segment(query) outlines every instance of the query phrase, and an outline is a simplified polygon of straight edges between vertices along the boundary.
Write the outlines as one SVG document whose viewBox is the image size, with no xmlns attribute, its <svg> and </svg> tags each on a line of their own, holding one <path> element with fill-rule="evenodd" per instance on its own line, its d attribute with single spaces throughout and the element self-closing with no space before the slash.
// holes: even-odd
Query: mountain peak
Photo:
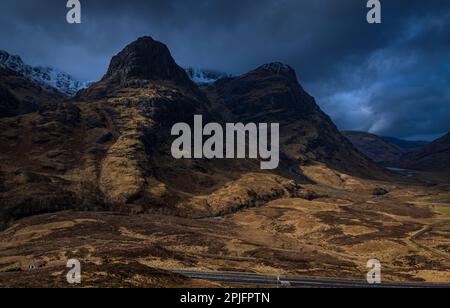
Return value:
<svg viewBox="0 0 450 308">
<path fill-rule="evenodd" d="M 146 36 L 138 39 L 127 46 L 119 53 L 112 58 L 108 71 L 102 80 L 122 84 L 134 79 L 153 80 L 170 80 L 180 84 L 191 83 L 191 82 L 185 71 L 177 65 L 166 45 L 155 40 L 151 37 Z"/>
</svg>

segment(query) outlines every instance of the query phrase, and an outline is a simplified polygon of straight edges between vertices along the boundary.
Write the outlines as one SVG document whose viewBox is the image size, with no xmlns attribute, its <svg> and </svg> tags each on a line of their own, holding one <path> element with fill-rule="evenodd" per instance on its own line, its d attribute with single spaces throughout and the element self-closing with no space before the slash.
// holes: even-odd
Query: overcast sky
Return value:
<svg viewBox="0 0 450 308">
<path fill-rule="evenodd" d="M 82 80 L 98 80 L 106 71 L 110 58 L 126 45 L 140 36 L 148 35 L 167 44 L 179 65 L 216 69 L 235 74 L 241 74 L 266 62 L 281 61 L 291 65 L 297 70 L 300 82 L 341 129 L 363 130 L 379 134 L 407 138 L 432 138 L 450 131 L 450 0 L 382 0 L 382 25 L 369 25 L 366 21 L 366 0 L 129 0 L 82 0 L 82 25 L 69 25 L 66 21 L 66 0 L 0 0 L 0 49 L 19 55 L 28 63 L 35 65 L 49 65 L 65 71 Z"/>
</svg>

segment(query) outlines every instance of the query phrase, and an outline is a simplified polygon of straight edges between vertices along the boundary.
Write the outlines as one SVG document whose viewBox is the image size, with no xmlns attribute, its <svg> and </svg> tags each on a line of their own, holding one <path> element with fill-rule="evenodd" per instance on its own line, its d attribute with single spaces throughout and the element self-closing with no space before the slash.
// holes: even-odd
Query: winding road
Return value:
<svg viewBox="0 0 450 308">
<path fill-rule="evenodd" d="M 433 254 L 438 257 L 439 257 L 443 258 L 450 262 L 450 258 L 449 255 L 430 247 L 424 245 L 419 243 L 417 240 L 418 240 L 424 235 L 432 231 L 436 228 L 441 226 L 448 225 L 450 224 L 450 222 L 448 221 L 443 221 L 445 222 L 441 222 L 430 225 L 425 226 L 424 228 L 416 232 L 409 237 L 408 237 L 407 241 L 419 249 L 427 251 L 432 254 Z"/>
<path fill-rule="evenodd" d="M 234 284 L 257 287 L 259 286 L 280 287 L 309 288 L 450 288 L 450 284 L 446 285 L 442 284 L 399 284 L 391 283 L 372 285 L 362 281 L 339 280 L 319 278 L 295 278 L 281 277 L 261 275 L 250 273 L 220 272 L 208 272 L 185 270 L 170 270 L 170 271 L 192 279 L 198 279 L 222 283 Z"/>
</svg>

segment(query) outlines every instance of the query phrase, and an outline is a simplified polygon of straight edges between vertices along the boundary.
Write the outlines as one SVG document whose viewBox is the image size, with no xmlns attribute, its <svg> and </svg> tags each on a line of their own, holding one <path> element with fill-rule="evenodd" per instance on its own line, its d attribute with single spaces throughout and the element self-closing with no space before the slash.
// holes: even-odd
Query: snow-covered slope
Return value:
<svg viewBox="0 0 450 308">
<path fill-rule="evenodd" d="M 219 79 L 226 77 L 230 77 L 231 75 L 218 71 L 214 70 L 201 69 L 189 67 L 185 69 L 190 78 L 196 83 L 199 84 L 208 84 L 213 83 Z"/>
<path fill-rule="evenodd" d="M 20 74 L 45 88 L 53 88 L 65 95 L 71 97 L 75 95 L 79 90 L 88 87 L 90 83 L 84 82 L 80 82 L 68 74 L 49 67 L 45 67 L 39 66 L 35 67 L 25 64 L 19 56 L 10 54 L 4 51 L 0 50 L 0 65 L 4 66 Z"/>
<path fill-rule="evenodd" d="M 290 66 L 280 62 L 273 62 L 271 63 L 270 63 L 262 65 L 259 69 L 260 69 L 276 73 L 278 74 L 283 73 L 287 73 L 293 71 L 293 70 Z"/>
</svg>

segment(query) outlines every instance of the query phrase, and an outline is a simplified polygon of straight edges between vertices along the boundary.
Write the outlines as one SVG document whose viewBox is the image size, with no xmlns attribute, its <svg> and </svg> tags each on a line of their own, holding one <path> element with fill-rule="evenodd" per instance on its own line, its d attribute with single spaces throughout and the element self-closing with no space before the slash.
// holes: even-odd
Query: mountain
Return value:
<svg viewBox="0 0 450 308">
<path fill-rule="evenodd" d="M 341 134 L 328 116 L 321 111 L 314 99 L 299 84 L 294 70 L 287 65 L 279 63 L 266 64 L 242 76 L 222 78 L 212 84 L 199 87 L 173 59 L 167 46 L 148 37 L 142 37 L 127 46 L 111 60 L 108 70 L 101 80 L 80 91 L 71 101 L 60 99 L 56 92 L 52 100 L 33 110 L 11 114 L 0 121 L 0 228 L 19 218 L 41 213 L 71 209 L 84 210 L 111 210 L 135 213 L 157 213 L 193 217 L 205 217 L 218 216 L 261 205 L 272 200 L 307 194 L 298 183 L 299 179 L 309 182 L 310 168 L 316 167 L 343 182 L 350 176 L 370 178 L 387 178 L 389 174 L 364 156 Z M 274 171 L 262 171 L 258 160 L 245 159 L 211 160 L 206 159 L 176 160 L 171 156 L 172 126 L 180 122 L 192 124 L 195 114 L 202 114 L 205 123 L 213 121 L 223 124 L 231 122 L 280 123 L 281 168 Z M 3 95 L 7 98 L 4 108 L 8 111 L 20 93 L 30 93 L 27 99 L 37 100 L 39 88 L 45 96 L 49 93 L 15 73 L 0 82 L 1 87 L 8 89 Z"/>
<path fill-rule="evenodd" d="M 431 142 L 423 141 L 410 141 L 396 138 L 392 137 L 386 137 L 382 136 L 381 138 L 387 142 L 389 143 L 397 146 L 406 152 L 418 150 L 429 144 Z"/>
<path fill-rule="evenodd" d="M 424 171 L 443 172 L 450 172 L 450 132 L 444 136 L 420 149 L 406 154 L 402 157 L 400 162 L 402 166 L 408 169 Z"/>
<path fill-rule="evenodd" d="M 220 114 L 227 115 L 230 120 L 237 121 L 261 123 L 280 123 L 280 145 L 282 155 L 289 161 L 306 165 L 312 162 L 320 162 L 325 164 L 329 167 L 342 172 L 365 177 L 370 177 L 382 173 L 380 169 L 358 152 L 353 146 L 337 129 L 332 121 L 319 107 L 313 98 L 299 84 L 296 73 L 291 67 L 282 63 L 276 62 L 263 65 L 256 69 L 241 76 L 221 79 L 207 88 L 208 95 L 212 101 L 217 100 L 217 109 Z"/>
<path fill-rule="evenodd" d="M 211 70 L 195 68 L 190 67 L 185 69 L 189 77 L 196 83 L 200 85 L 205 84 L 209 84 L 213 83 L 222 78 L 231 77 L 231 75 L 215 70 Z"/>
<path fill-rule="evenodd" d="M 0 118 L 7 117 L 11 117 L 37 111 L 46 105 L 63 99 L 63 97 L 59 92 L 54 89 L 47 89 L 40 86 L 14 71 L 0 65 Z"/>
<path fill-rule="evenodd" d="M 81 90 L 76 99 L 84 98 L 91 99 L 117 95 L 121 89 L 132 89 L 152 87 L 154 84 L 160 85 L 159 90 L 165 82 L 172 88 L 178 87 L 184 94 L 186 90 L 192 94 L 201 96 L 199 89 L 189 77 L 184 69 L 177 65 L 175 61 L 172 57 L 168 48 L 163 44 L 154 40 L 150 37 L 142 37 L 126 47 L 118 54 L 112 58 L 107 72 L 99 82 L 94 83 L 87 89 Z"/>
<path fill-rule="evenodd" d="M 363 132 L 351 131 L 345 131 L 341 133 L 348 138 L 353 144 L 356 148 L 374 161 L 379 163 L 384 162 L 388 162 L 395 161 L 401 158 L 405 151 L 405 150 L 396 144 L 388 141 L 388 139 L 372 134 Z"/>
<path fill-rule="evenodd" d="M 24 76 L 24 77 L 49 90 L 55 89 L 64 95 L 70 97 L 74 96 L 80 89 L 85 88 L 90 84 L 88 83 L 78 81 L 70 75 L 50 67 L 37 66 L 35 67 L 25 64 L 19 56 L 10 54 L 4 51 L 0 50 L 0 67 L 2 66 Z"/>
</svg>

